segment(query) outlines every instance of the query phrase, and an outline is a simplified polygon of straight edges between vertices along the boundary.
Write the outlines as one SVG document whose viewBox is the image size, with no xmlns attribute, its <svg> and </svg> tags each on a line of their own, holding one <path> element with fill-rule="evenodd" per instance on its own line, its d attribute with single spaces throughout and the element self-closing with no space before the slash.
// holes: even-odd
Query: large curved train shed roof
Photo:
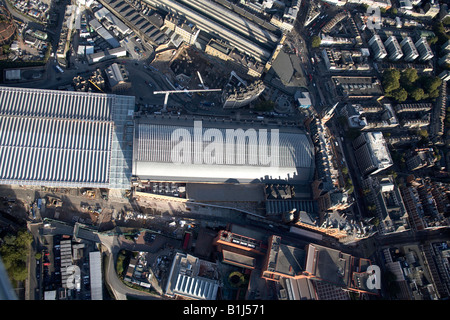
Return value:
<svg viewBox="0 0 450 320">
<path fill-rule="evenodd" d="M 225 142 L 213 151 L 208 147 L 214 139 L 202 139 L 199 145 L 195 137 L 195 125 L 190 125 L 178 122 L 174 120 L 172 125 L 142 120 L 135 124 L 133 167 L 133 175 L 137 176 L 142 179 L 148 179 L 164 181 L 195 182 L 238 182 L 243 183 L 276 180 L 285 180 L 301 182 L 307 182 L 312 180 L 314 169 L 314 150 L 309 136 L 302 130 L 287 132 L 279 130 L 278 135 L 278 148 L 271 148 L 271 141 L 272 135 L 276 136 L 271 129 L 267 129 L 267 136 L 260 128 L 239 128 L 239 124 L 218 125 L 217 123 L 203 123 L 201 130 L 203 136 L 211 128 Z M 241 148 L 238 147 L 238 140 L 234 140 L 235 144 L 232 149 L 227 149 L 226 139 L 228 129 L 232 133 L 240 129 L 247 134 Z M 180 146 L 184 138 L 179 138 L 177 133 L 184 133 L 188 136 L 187 144 Z M 176 157 L 182 154 L 183 162 Z"/>
</svg>

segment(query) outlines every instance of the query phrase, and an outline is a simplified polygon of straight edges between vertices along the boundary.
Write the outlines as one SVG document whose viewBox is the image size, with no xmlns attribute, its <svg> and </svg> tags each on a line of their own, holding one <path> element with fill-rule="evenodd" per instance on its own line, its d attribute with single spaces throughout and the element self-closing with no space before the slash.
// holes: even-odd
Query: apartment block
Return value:
<svg viewBox="0 0 450 320">
<path fill-rule="evenodd" d="M 427 61 L 433 58 L 435 56 L 434 55 L 425 37 L 421 37 L 415 44 L 415 48 L 416 47 L 419 54 L 419 57 L 421 61 Z"/>
<path fill-rule="evenodd" d="M 385 58 L 388 54 L 382 41 L 380 36 L 378 35 L 374 35 L 369 41 L 368 43 L 370 46 L 374 54 L 374 59 L 379 60 L 381 60 Z"/>
<path fill-rule="evenodd" d="M 396 61 L 402 58 L 403 56 L 404 55 L 396 37 L 392 36 L 390 36 L 384 43 L 385 48 L 386 48 L 389 55 L 388 58 L 389 60 Z"/>
</svg>

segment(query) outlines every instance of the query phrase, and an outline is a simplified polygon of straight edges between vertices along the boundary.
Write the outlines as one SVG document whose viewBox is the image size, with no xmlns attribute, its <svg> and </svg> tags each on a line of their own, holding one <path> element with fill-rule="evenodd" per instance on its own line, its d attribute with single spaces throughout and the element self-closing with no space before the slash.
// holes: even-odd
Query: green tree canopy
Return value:
<svg viewBox="0 0 450 320">
<path fill-rule="evenodd" d="M 400 88 L 400 81 L 399 81 L 401 76 L 400 71 L 399 71 L 395 69 L 391 69 L 384 72 L 382 81 L 384 89 L 387 93 L 389 93 Z"/>
<path fill-rule="evenodd" d="M 425 91 L 429 93 L 434 91 L 438 89 L 442 83 L 442 81 L 439 77 L 435 76 L 425 76 L 421 78 L 422 85 Z"/>
<path fill-rule="evenodd" d="M 316 35 L 317 36 L 312 37 L 312 42 L 311 44 L 312 48 L 316 48 L 320 46 L 321 42 L 321 38 L 320 37 Z"/>
<path fill-rule="evenodd" d="M 422 88 L 414 88 L 410 94 L 411 98 L 412 98 L 416 101 L 422 100 L 423 99 L 427 96 Z"/>
<path fill-rule="evenodd" d="M 3 237 L 3 241 L 0 247 L 0 254 L 6 270 L 7 270 L 8 274 L 12 280 L 22 281 L 26 279 L 28 274 L 26 263 L 30 245 L 33 240 L 32 236 L 29 232 L 25 230 L 21 230 L 16 234 L 8 234 Z"/>
<path fill-rule="evenodd" d="M 409 68 L 404 70 L 403 70 L 400 77 L 400 82 L 403 84 L 411 84 L 415 82 L 419 77 L 418 78 L 417 70 L 414 68 Z"/>
<path fill-rule="evenodd" d="M 391 97 L 399 102 L 404 102 L 408 98 L 408 94 L 406 90 L 404 88 L 400 88 L 390 93 L 390 95 Z"/>
</svg>

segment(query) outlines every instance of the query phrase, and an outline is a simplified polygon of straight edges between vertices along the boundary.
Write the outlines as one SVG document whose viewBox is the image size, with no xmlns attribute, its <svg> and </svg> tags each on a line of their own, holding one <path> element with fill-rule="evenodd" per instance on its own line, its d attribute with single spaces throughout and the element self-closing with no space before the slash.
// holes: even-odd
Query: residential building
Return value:
<svg viewBox="0 0 450 320">
<path fill-rule="evenodd" d="M 447 40 L 440 48 L 440 53 L 444 55 L 450 52 L 450 40 Z"/>
<path fill-rule="evenodd" d="M 440 8 L 439 2 L 436 0 L 432 0 L 424 5 L 424 16 L 428 18 L 433 19 L 439 14 Z"/>
<path fill-rule="evenodd" d="M 409 112 L 427 112 L 431 110 L 432 108 L 432 103 L 402 103 L 404 104 L 399 104 L 395 105 L 394 109 L 397 114 Z"/>
<path fill-rule="evenodd" d="M 356 160 L 361 172 L 364 176 L 376 174 L 392 166 L 393 162 L 387 145 L 381 132 L 363 132 L 359 137 L 354 140 L 353 144 Z"/>
<path fill-rule="evenodd" d="M 416 149 L 407 153 L 406 161 L 406 165 L 408 169 L 408 170 L 413 171 L 420 169 L 434 166 L 436 162 L 436 158 L 433 153 L 433 149 L 431 148 L 425 148 L 423 149 Z"/>
<path fill-rule="evenodd" d="M 383 97 L 383 92 L 381 84 L 379 80 L 375 77 L 367 76 L 368 77 L 360 76 L 332 76 L 331 79 L 332 85 L 334 85 L 338 97 L 361 100 L 364 99 L 378 99 Z"/>
<path fill-rule="evenodd" d="M 380 36 L 376 34 L 369 40 L 368 44 L 369 44 L 374 54 L 373 56 L 375 60 L 383 60 L 387 55 L 388 54 L 382 41 Z"/>
<path fill-rule="evenodd" d="M 265 86 L 262 81 L 258 80 L 260 81 L 253 82 L 243 87 L 243 86 L 226 88 L 222 95 L 223 104 L 223 108 L 239 108 L 249 104 L 257 99 L 262 93 L 265 89 Z"/>
<path fill-rule="evenodd" d="M 439 58 L 438 63 L 440 66 L 444 66 L 444 67 L 448 65 L 450 65 L 450 53 L 448 53 L 443 56 Z"/>
<path fill-rule="evenodd" d="M 392 175 L 386 176 L 370 176 L 363 180 L 362 184 L 365 192 L 365 200 L 375 206 L 375 213 L 379 222 L 378 229 L 381 235 L 382 234 L 407 231 L 409 227 L 408 215 L 402 200 L 401 195 Z"/>
<path fill-rule="evenodd" d="M 433 58 L 435 56 L 434 55 L 430 47 L 426 38 L 425 37 L 421 37 L 415 44 L 415 48 L 416 47 L 419 54 L 419 59 L 422 61 L 427 61 Z"/>
<path fill-rule="evenodd" d="M 340 111 L 341 114 L 347 119 L 347 123 L 350 129 L 351 128 L 355 128 L 362 129 L 366 127 L 368 123 L 366 118 L 364 114 L 364 110 L 362 106 L 359 104 L 346 104 Z"/>
<path fill-rule="evenodd" d="M 372 129 L 393 128 L 399 126 L 399 122 L 393 108 L 390 104 L 383 104 L 380 112 L 372 113 L 366 115 L 367 125 L 363 128 L 366 130 Z"/>
<path fill-rule="evenodd" d="M 439 78 L 445 82 L 450 80 L 450 70 L 445 70 L 443 71 L 439 74 Z"/>
<path fill-rule="evenodd" d="M 340 50 L 332 48 L 326 48 L 322 50 L 322 56 L 326 66 L 328 70 L 333 71 L 367 71 L 371 69 L 367 59 L 360 50 Z"/>
<path fill-rule="evenodd" d="M 388 59 L 393 61 L 397 61 L 403 57 L 403 53 L 396 37 L 392 36 L 390 36 L 384 43 L 384 45 L 388 52 Z"/>
<path fill-rule="evenodd" d="M 429 127 L 431 122 L 431 114 L 429 113 L 424 114 L 426 115 L 421 116 L 418 118 L 405 118 L 400 121 L 400 125 L 405 128 L 410 128 L 410 129 L 414 128 L 419 129 L 423 129 Z"/>
</svg>

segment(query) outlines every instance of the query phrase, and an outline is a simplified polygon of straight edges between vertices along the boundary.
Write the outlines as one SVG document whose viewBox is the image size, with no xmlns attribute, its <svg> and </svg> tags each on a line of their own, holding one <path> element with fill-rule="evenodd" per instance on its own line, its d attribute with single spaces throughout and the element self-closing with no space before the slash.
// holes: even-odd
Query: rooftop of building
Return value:
<svg viewBox="0 0 450 320">
<path fill-rule="evenodd" d="M 183 119 L 155 118 L 141 118 L 136 123 L 134 145 L 133 170 L 134 174 L 142 178 L 158 178 L 189 182 L 228 182 L 232 181 L 247 182 L 271 179 L 307 181 L 312 178 L 314 167 L 314 152 L 309 138 L 303 130 L 291 128 L 272 128 L 275 130 L 259 131 L 261 129 L 272 129 L 269 127 L 255 128 L 255 124 L 212 121 L 198 121 L 194 123 L 193 119 Z M 205 162 L 209 151 L 202 154 L 211 143 L 203 142 L 194 149 L 194 128 L 203 136 L 206 132 L 221 136 L 223 144 L 218 144 L 217 158 L 211 157 L 211 163 Z M 264 164 L 258 154 L 251 151 L 262 142 L 269 147 L 265 150 L 269 152 L 272 134 L 275 140 L 278 133 L 279 138 L 278 153 L 274 155 L 272 163 L 268 162 Z M 226 136 L 238 132 L 249 135 L 249 139 L 244 140 L 243 148 L 237 148 L 235 153 L 225 148 L 226 142 Z M 186 141 L 186 154 L 183 153 L 183 162 L 175 163 L 173 150 L 177 150 L 176 146 L 181 147 L 179 137 L 180 132 L 190 137 L 190 141 Z M 171 139 L 172 134 L 178 134 L 176 139 Z"/>
<path fill-rule="evenodd" d="M 24 184 L 43 185 L 109 187 L 114 180 L 114 187 L 129 188 L 131 171 L 127 175 L 126 171 L 131 169 L 131 163 L 125 161 L 129 167 L 117 164 L 120 159 L 124 160 L 125 137 L 119 140 L 118 136 L 124 133 L 116 132 L 115 128 L 121 128 L 127 121 L 131 121 L 128 111 L 134 109 L 134 97 L 105 94 L 34 89 L 0 87 L 0 151 L 3 164 L 0 169 L 0 182 L 8 184 Z"/>
</svg>

